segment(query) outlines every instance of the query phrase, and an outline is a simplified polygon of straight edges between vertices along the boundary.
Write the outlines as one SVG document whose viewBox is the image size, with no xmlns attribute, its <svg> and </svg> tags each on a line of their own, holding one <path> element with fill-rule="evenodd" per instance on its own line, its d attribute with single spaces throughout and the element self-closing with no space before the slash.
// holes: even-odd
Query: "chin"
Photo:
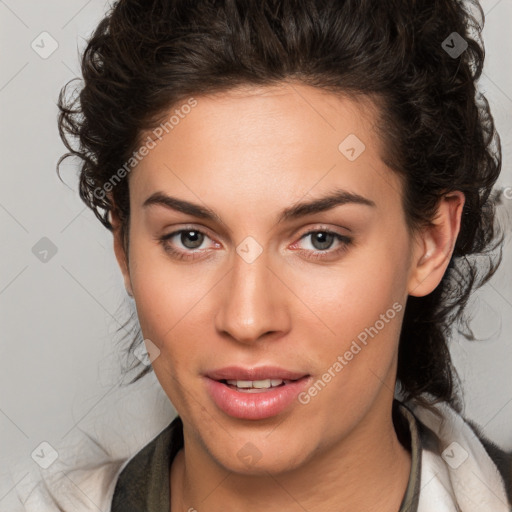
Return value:
<svg viewBox="0 0 512 512">
<path fill-rule="evenodd" d="M 282 440 L 278 435 L 272 441 L 270 430 L 261 435 L 251 438 L 247 436 L 237 440 L 228 437 L 229 446 L 221 446 L 217 443 L 210 452 L 215 461 L 226 470 L 237 474 L 254 476 L 272 474 L 276 475 L 288 472 L 298 468 L 306 461 L 308 453 L 306 446 L 307 440 L 293 439 L 286 435 Z"/>
</svg>

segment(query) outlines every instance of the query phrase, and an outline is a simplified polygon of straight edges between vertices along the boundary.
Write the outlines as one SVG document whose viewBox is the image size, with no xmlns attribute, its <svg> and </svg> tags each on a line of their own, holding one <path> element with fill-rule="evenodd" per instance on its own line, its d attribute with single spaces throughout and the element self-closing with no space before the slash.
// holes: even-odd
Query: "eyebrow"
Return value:
<svg viewBox="0 0 512 512">
<path fill-rule="evenodd" d="M 358 194 L 349 192 L 341 189 L 336 189 L 326 196 L 314 199 L 310 201 L 299 203 L 285 209 L 280 215 L 277 221 L 279 223 L 330 210 L 338 206 L 348 204 L 356 204 L 365 205 L 371 207 L 376 207 L 375 202 Z M 155 192 L 143 202 L 143 209 L 155 205 L 161 206 L 200 218 L 223 223 L 221 219 L 214 211 L 207 207 L 164 194 L 163 192 Z"/>
</svg>

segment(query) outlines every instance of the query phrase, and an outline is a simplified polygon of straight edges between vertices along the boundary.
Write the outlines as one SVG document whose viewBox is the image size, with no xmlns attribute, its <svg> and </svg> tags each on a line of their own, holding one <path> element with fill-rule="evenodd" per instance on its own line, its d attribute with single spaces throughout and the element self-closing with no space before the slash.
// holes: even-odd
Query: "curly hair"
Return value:
<svg viewBox="0 0 512 512">
<path fill-rule="evenodd" d="M 388 151 L 383 160 L 404 182 L 403 205 L 409 229 L 413 230 L 431 223 L 441 196 L 456 189 L 466 194 L 460 230 L 449 266 L 439 286 L 425 297 L 408 296 L 399 343 L 397 382 L 405 400 L 414 399 L 429 405 L 444 400 L 460 411 L 458 376 L 450 358 L 449 342 L 454 324 L 467 339 L 472 337 L 464 311 L 471 292 L 489 280 L 501 262 L 501 241 L 495 215 L 500 195 L 492 190 L 501 170 L 501 148 L 488 103 L 475 86 L 483 68 L 484 50 L 481 35 L 485 17 L 478 1 L 446 0 L 178 0 L 120 0 L 115 2 L 89 39 L 81 61 L 83 85 L 77 95 L 68 97 L 67 90 L 73 80 L 63 87 L 58 98 L 60 135 L 69 152 L 59 159 L 57 170 L 64 159 L 74 155 L 80 157 L 80 196 L 107 229 L 113 230 L 108 217 L 114 208 L 121 220 L 121 232 L 126 248 L 129 219 L 129 190 L 126 176 L 113 186 L 111 179 L 141 143 L 141 134 L 159 125 L 172 108 L 194 95 L 227 91 L 238 86 L 266 86 L 294 80 L 335 94 L 373 99 L 380 109 L 378 129 Z M 132 382 L 151 371 L 146 367 Z M 485 260 L 484 271 L 480 273 L 480 262 Z"/>
</svg>

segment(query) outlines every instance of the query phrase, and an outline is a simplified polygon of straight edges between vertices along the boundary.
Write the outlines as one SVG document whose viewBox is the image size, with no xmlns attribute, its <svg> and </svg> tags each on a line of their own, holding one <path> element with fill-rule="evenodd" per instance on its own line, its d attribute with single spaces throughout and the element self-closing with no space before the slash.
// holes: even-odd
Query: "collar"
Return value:
<svg viewBox="0 0 512 512">
<path fill-rule="evenodd" d="M 504 512 L 511 512 L 512 481 L 506 470 L 512 467 L 512 457 L 488 440 L 476 426 L 466 420 L 446 402 L 439 402 L 427 407 L 417 403 L 411 403 L 411 410 L 419 422 L 422 447 L 421 490 L 418 506 L 418 512 L 479 512 L 483 511 Z"/>
</svg>

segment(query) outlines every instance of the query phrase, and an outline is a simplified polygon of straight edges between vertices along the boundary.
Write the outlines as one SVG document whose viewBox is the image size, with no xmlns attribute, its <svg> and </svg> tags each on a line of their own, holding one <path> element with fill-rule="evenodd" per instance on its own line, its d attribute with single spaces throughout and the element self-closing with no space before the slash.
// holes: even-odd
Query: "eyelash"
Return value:
<svg viewBox="0 0 512 512">
<path fill-rule="evenodd" d="M 330 230 L 321 228 L 308 231 L 299 238 L 299 241 L 308 236 L 313 234 L 322 233 L 329 235 L 333 235 L 341 244 L 339 248 L 332 250 L 319 250 L 313 251 L 305 249 L 296 250 L 301 254 L 308 253 L 307 258 L 314 260 L 325 260 L 340 255 L 345 252 L 352 243 L 351 238 Z M 187 251 L 181 251 L 174 248 L 169 241 L 173 237 L 182 233 L 192 231 L 199 234 L 204 235 L 209 238 L 206 233 L 193 227 L 188 227 L 170 233 L 158 238 L 159 243 L 163 246 L 164 250 L 172 257 L 178 260 L 189 261 L 194 260 L 200 257 L 203 250 L 196 250 L 195 252 Z"/>
</svg>

